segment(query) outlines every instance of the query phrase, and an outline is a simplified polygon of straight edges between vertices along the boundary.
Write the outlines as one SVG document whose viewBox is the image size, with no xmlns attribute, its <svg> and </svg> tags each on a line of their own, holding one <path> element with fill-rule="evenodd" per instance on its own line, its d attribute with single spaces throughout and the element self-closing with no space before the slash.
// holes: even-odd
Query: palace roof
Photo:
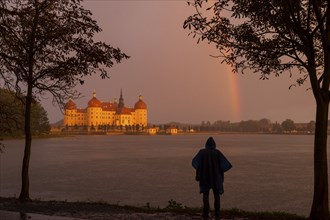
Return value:
<svg viewBox="0 0 330 220">
<path fill-rule="evenodd" d="M 140 94 L 138 102 L 137 101 L 134 107 L 136 109 L 147 109 L 147 107 L 146 103 L 142 101 L 142 97 Z"/>
<path fill-rule="evenodd" d="M 68 102 L 66 103 L 65 108 L 65 109 L 69 110 L 73 110 L 76 109 L 76 104 L 73 102 L 71 98 L 70 98 Z"/>
<path fill-rule="evenodd" d="M 118 104 L 116 103 L 106 102 L 102 102 L 102 105 L 101 106 L 103 111 L 116 111 Z"/>
<path fill-rule="evenodd" d="M 102 105 L 101 101 L 99 101 L 96 97 L 96 93 L 94 90 L 93 94 L 93 98 L 88 102 L 88 107 L 101 107 Z"/>
<path fill-rule="evenodd" d="M 142 97 L 140 94 L 139 99 L 136 103 L 135 102 L 134 108 L 128 108 L 124 106 L 122 95 L 122 91 L 121 94 L 121 106 L 117 103 L 115 98 L 115 102 L 102 102 L 96 98 L 96 93 L 94 90 L 92 99 L 90 99 L 88 103 L 88 107 L 84 109 L 78 109 L 77 108 L 75 103 L 74 103 L 70 97 L 69 101 L 66 103 L 65 108 L 67 110 L 73 110 L 77 109 L 77 112 L 80 113 L 86 113 L 88 108 L 93 107 L 91 108 L 99 107 L 97 108 L 102 108 L 103 111 L 116 111 L 117 114 L 130 114 L 136 110 L 137 109 L 147 109 L 147 105 L 143 100 L 142 102 Z"/>
<path fill-rule="evenodd" d="M 118 108 L 116 112 L 118 114 L 125 114 L 129 115 L 136 110 L 132 109 L 132 108 L 121 107 L 123 108 Z"/>
</svg>

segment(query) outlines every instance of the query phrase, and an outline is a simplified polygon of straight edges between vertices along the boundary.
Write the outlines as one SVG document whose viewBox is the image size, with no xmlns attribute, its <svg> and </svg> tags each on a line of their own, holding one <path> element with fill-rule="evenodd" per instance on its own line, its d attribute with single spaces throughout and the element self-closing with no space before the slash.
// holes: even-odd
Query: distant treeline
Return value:
<svg viewBox="0 0 330 220">
<path fill-rule="evenodd" d="M 236 122 L 225 121 L 219 120 L 212 123 L 209 121 L 205 122 L 204 120 L 200 125 L 194 125 L 175 123 L 171 123 L 164 125 L 160 125 L 160 129 L 165 129 L 168 127 L 173 126 L 185 132 L 191 131 L 195 131 L 206 132 L 211 131 L 234 132 L 248 132 L 271 133 L 314 133 L 315 127 L 315 121 L 311 121 L 307 123 L 295 123 L 292 119 L 287 119 L 280 123 L 276 122 L 272 122 L 268 119 L 261 119 L 259 120 L 251 120 Z"/>
<path fill-rule="evenodd" d="M 0 89 L 0 137 L 19 137 L 24 135 L 24 119 L 25 111 L 24 96 L 17 95 L 14 93 L 4 89 Z M 48 134 L 50 131 L 50 126 L 48 118 L 47 113 L 40 103 L 35 100 L 32 106 L 31 119 L 31 126 L 33 135 L 37 135 Z"/>
</svg>

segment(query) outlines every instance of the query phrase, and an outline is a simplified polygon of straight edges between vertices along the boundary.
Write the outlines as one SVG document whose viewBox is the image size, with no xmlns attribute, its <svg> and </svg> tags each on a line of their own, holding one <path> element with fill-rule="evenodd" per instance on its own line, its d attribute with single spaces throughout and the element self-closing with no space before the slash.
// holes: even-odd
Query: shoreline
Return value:
<svg viewBox="0 0 330 220">
<path fill-rule="evenodd" d="M 184 206 L 179 203 L 170 203 L 166 208 L 157 208 L 148 206 L 140 207 L 110 204 L 103 202 L 78 202 L 56 201 L 45 201 L 39 200 L 21 201 L 15 198 L 10 198 L 0 197 L 0 210 L 23 213 L 39 214 L 51 216 L 56 216 L 94 220 L 109 219 L 115 220 L 126 219 L 135 220 L 142 219 L 151 220 L 155 219 L 166 220 L 178 220 L 201 219 L 201 208 L 192 208 Z M 305 220 L 309 218 L 292 214 L 280 212 L 248 212 L 237 209 L 232 209 L 228 210 L 221 210 L 222 219 L 241 220 Z"/>
<path fill-rule="evenodd" d="M 60 133 L 44 135 L 40 136 L 34 136 L 31 138 L 36 139 L 59 138 L 65 137 L 80 136 L 110 136 L 125 135 L 129 136 L 136 135 L 141 136 L 139 135 L 146 136 L 173 136 L 188 135 L 186 136 L 193 135 L 280 135 L 291 136 L 304 135 L 302 136 L 309 135 L 315 135 L 312 133 L 271 133 L 249 132 L 227 132 L 216 131 L 212 132 L 182 132 L 175 134 L 167 134 L 163 133 L 153 134 L 144 133 L 140 132 L 141 133 L 123 132 L 106 132 L 108 133 L 102 132 L 83 133 L 79 132 L 75 133 L 73 132 L 60 134 Z M 0 137 L 0 143 L 1 141 L 12 140 L 24 140 L 25 136 L 21 136 L 19 137 Z"/>
</svg>

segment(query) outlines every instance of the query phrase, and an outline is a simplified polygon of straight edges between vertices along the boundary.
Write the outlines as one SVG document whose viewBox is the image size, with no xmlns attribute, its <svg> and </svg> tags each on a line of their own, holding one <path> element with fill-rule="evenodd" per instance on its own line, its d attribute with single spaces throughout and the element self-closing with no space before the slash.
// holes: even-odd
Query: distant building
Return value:
<svg viewBox="0 0 330 220">
<path fill-rule="evenodd" d="M 69 100 L 65 105 L 64 126 L 86 126 L 90 127 L 103 125 L 116 126 L 130 126 L 147 127 L 147 107 L 146 103 L 142 101 L 142 95 L 139 96 L 139 100 L 135 103 L 134 108 L 129 108 L 125 107 L 122 91 L 121 91 L 119 100 L 119 104 L 116 99 L 112 102 L 102 102 L 96 98 L 96 91 L 93 92 L 93 96 L 88 103 L 87 107 L 83 109 L 78 109 L 75 104 L 71 98 Z"/>
<path fill-rule="evenodd" d="M 153 135 L 157 133 L 157 128 L 153 127 L 152 128 L 148 128 L 147 131 L 148 134 Z"/>
<path fill-rule="evenodd" d="M 174 127 L 170 127 L 166 129 L 166 134 L 174 135 L 178 133 L 178 129 Z"/>
</svg>

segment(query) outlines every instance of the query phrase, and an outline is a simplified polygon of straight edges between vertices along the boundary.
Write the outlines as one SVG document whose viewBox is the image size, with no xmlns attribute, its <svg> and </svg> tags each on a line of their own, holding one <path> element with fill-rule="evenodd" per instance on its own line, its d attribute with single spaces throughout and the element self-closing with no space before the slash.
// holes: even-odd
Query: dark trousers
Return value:
<svg viewBox="0 0 330 220">
<path fill-rule="evenodd" d="M 219 217 L 220 215 L 220 199 L 219 190 L 213 189 L 212 189 L 214 197 L 214 201 L 215 217 Z M 209 190 L 207 190 L 207 191 L 203 193 L 203 217 L 208 217 L 210 207 L 209 202 Z"/>
</svg>

